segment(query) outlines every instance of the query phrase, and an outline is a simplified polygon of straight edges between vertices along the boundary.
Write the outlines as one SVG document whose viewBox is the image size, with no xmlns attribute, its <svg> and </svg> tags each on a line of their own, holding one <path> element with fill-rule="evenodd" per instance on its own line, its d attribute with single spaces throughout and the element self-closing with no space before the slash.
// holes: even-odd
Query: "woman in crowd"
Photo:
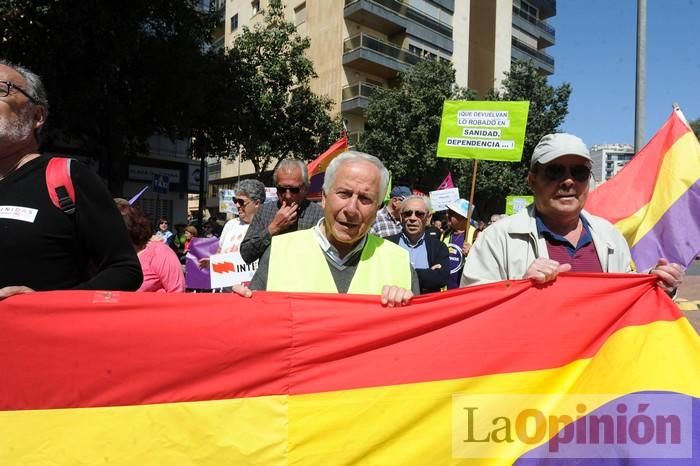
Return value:
<svg viewBox="0 0 700 466">
<path fill-rule="evenodd" d="M 170 247 L 165 244 L 162 239 L 151 240 L 152 236 L 150 224 L 150 220 L 137 209 L 131 206 L 122 206 L 118 204 L 124 220 L 131 240 L 140 262 L 143 273 L 143 283 L 137 291 L 148 292 L 184 292 L 185 288 L 184 277 L 180 263 L 176 255 Z"/>
<path fill-rule="evenodd" d="M 227 222 L 224 227 L 219 240 L 219 245 L 217 253 L 224 253 L 237 252 L 246 233 L 249 225 L 258 209 L 265 202 L 265 187 L 263 183 L 257 180 L 243 180 L 236 185 L 234 189 L 234 202 L 238 210 L 239 218 L 232 219 Z M 200 260 L 199 266 L 203 268 L 209 267 L 209 258 L 205 258 Z"/>
<path fill-rule="evenodd" d="M 183 254 L 186 256 L 190 249 L 193 238 L 197 237 L 198 231 L 196 227 L 190 225 L 190 226 L 185 227 L 185 242 L 183 248 Z"/>
</svg>

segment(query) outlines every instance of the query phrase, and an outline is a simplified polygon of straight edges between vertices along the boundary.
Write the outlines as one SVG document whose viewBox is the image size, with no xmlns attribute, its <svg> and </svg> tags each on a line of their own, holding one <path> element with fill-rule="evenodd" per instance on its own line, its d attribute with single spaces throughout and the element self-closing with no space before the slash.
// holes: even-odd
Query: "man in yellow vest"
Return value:
<svg viewBox="0 0 700 466">
<path fill-rule="evenodd" d="M 389 177 L 388 172 L 379 159 L 371 155 L 353 151 L 349 151 L 340 155 L 329 164 L 325 174 L 322 202 L 324 217 L 313 228 L 273 237 L 271 245 L 263 255 L 250 285 L 251 290 L 331 293 L 374 294 L 382 296 L 382 304 L 392 307 L 408 304 L 413 295 L 419 293 L 418 277 L 411 266 L 407 251 L 395 244 L 368 233 L 386 193 Z M 249 291 L 235 290 L 241 294 L 249 295 Z"/>
</svg>

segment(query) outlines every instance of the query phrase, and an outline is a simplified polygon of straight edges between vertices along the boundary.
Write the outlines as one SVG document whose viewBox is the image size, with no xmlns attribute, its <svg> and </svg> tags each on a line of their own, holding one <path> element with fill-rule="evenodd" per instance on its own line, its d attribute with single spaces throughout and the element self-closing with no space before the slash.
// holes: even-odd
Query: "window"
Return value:
<svg viewBox="0 0 700 466">
<path fill-rule="evenodd" d="M 253 0 L 251 3 L 251 8 L 252 12 L 251 16 L 253 16 L 257 15 L 260 11 L 260 0 Z"/>
<path fill-rule="evenodd" d="M 233 32 L 238 28 L 238 14 L 236 14 L 232 16 L 231 19 L 230 31 Z"/>
<path fill-rule="evenodd" d="M 295 24 L 298 25 L 302 23 L 306 20 L 306 2 L 301 3 L 301 4 L 294 8 L 295 18 Z"/>
</svg>

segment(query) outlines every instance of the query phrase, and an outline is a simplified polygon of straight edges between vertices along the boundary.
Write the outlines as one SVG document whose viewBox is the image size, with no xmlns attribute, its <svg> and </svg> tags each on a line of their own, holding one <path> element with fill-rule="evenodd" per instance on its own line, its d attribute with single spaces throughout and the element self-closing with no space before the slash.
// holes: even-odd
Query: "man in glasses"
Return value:
<svg viewBox="0 0 700 466">
<path fill-rule="evenodd" d="M 273 174 L 273 181 L 277 189 L 278 199 L 277 203 L 266 203 L 260 207 L 254 217 L 240 246 L 240 254 L 247 263 L 251 263 L 259 259 L 271 243 L 272 237 L 284 233 L 311 228 L 323 217 L 323 211 L 320 206 L 305 199 L 306 192 L 309 184 L 309 178 L 306 164 L 300 160 L 284 159 L 277 166 Z"/>
<path fill-rule="evenodd" d="M 371 233 L 384 238 L 401 233 L 402 229 L 401 214 L 401 204 L 405 198 L 412 195 L 411 189 L 406 186 L 396 186 L 391 190 L 389 202 L 377 213 L 375 222 L 372 226 Z"/>
<path fill-rule="evenodd" d="M 39 152 L 39 134 L 48 116 L 48 101 L 41 78 L 26 68 L 0 60 L 0 232 L 0 255 L 3 265 L 0 269 L 0 299 L 16 294 L 34 291 L 67 289 L 136 290 L 142 283 L 142 271 L 122 218 L 104 184 L 93 172 L 83 165 L 74 161 L 67 165 L 75 193 L 74 209 L 61 210 L 52 203 L 47 187 L 46 172 L 50 157 L 41 156 Z"/>
<path fill-rule="evenodd" d="M 322 193 L 323 217 L 310 229 L 273 237 L 271 246 L 262 257 L 250 286 L 251 290 L 301 292 L 366 294 L 381 295 L 383 304 L 392 307 L 407 304 L 414 294 L 419 293 L 418 279 L 410 263 L 408 253 L 396 245 L 368 233 L 386 193 L 389 177 L 388 172 L 379 159 L 368 154 L 348 151 L 333 159 L 326 170 Z M 234 291 L 245 296 L 251 295 L 249 290 L 234 287 Z"/>
<path fill-rule="evenodd" d="M 605 272 L 620 273 L 631 272 L 631 254 L 625 239 L 608 221 L 583 211 L 588 194 L 592 161 L 586 146 L 580 138 L 566 133 L 544 135 L 533 152 L 527 181 L 534 194 L 534 203 L 518 213 L 487 228 L 479 237 L 466 261 L 463 273 L 462 286 L 501 280 L 529 278 L 539 283 L 544 283 L 555 279 L 560 272 Z M 658 276 L 660 286 L 667 292 L 674 290 L 682 281 L 684 271 L 676 264 L 670 264 L 664 259 L 660 259 L 657 266 L 650 272 Z"/>
<path fill-rule="evenodd" d="M 426 228 L 430 219 L 430 201 L 426 196 L 410 195 L 401 204 L 401 216 L 403 228 L 402 233 L 385 238 L 397 244 L 409 252 L 410 261 L 417 273 L 421 294 L 435 292 L 446 286 L 450 273 L 450 261 L 448 248 L 437 235 L 426 235 Z"/>
</svg>

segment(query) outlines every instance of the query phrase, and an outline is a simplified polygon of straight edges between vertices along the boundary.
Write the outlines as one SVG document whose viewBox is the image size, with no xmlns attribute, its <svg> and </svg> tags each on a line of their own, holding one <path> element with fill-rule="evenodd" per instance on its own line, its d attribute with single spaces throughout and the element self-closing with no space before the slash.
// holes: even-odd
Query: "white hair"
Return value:
<svg viewBox="0 0 700 466">
<path fill-rule="evenodd" d="M 325 172 L 324 182 L 322 188 L 325 195 L 334 184 L 337 170 L 341 164 L 354 161 L 366 161 L 372 164 L 378 168 L 380 176 L 378 204 L 380 204 L 386 195 L 389 181 L 389 175 L 388 171 L 380 160 L 376 157 L 366 153 L 355 151 L 346 151 L 335 158 L 331 161 Z"/>
<path fill-rule="evenodd" d="M 423 195 L 413 195 L 406 197 L 401 203 L 401 209 L 403 210 L 407 203 L 412 200 L 416 200 L 416 199 L 420 200 L 424 203 L 428 213 L 430 213 L 431 209 L 431 205 L 430 200 L 427 196 Z"/>
</svg>

